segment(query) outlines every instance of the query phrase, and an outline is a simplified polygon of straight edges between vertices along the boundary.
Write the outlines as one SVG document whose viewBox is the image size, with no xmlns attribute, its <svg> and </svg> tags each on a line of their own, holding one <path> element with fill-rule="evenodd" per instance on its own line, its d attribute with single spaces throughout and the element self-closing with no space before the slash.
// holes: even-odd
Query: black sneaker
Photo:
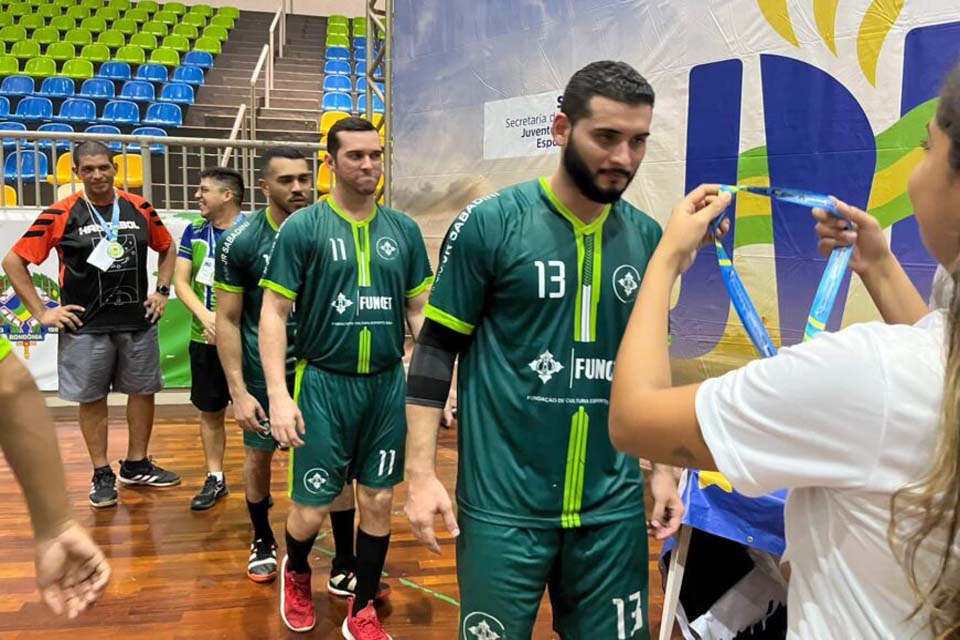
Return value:
<svg viewBox="0 0 960 640">
<path fill-rule="evenodd" d="M 261 539 L 257 539 L 251 544 L 247 575 L 250 580 L 259 583 L 266 583 L 271 582 L 277 578 L 277 548 L 275 543 L 267 543 Z"/>
<path fill-rule="evenodd" d="M 332 567 L 327 585 L 328 592 L 339 597 L 351 597 L 355 596 L 356 590 L 356 574 L 346 569 Z M 385 582 L 379 582 L 378 589 L 375 598 L 378 602 L 390 596 L 391 588 L 389 584 Z"/>
<path fill-rule="evenodd" d="M 121 461 L 119 477 L 120 482 L 127 485 L 143 485 L 155 487 L 168 487 L 180 484 L 181 479 L 178 474 L 165 470 L 156 465 L 150 457 L 142 461 L 136 462 Z"/>
<path fill-rule="evenodd" d="M 191 503 L 191 510 L 206 510 L 214 506 L 217 500 L 227 495 L 228 491 L 224 481 L 218 481 L 216 477 L 212 475 L 207 475 L 203 488 L 200 491 L 193 499 Z"/>
<path fill-rule="evenodd" d="M 100 508 L 116 505 L 118 500 L 118 495 L 116 487 L 116 476 L 109 465 L 107 466 L 95 469 L 92 479 L 89 495 L 89 502 L 93 507 Z"/>
</svg>

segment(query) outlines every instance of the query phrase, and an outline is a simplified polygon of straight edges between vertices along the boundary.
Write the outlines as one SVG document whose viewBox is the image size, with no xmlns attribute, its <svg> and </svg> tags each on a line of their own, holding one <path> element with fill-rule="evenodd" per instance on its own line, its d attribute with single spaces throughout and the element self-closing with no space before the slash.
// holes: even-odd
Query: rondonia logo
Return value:
<svg viewBox="0 0 960 640">
<path fill-rule="evenodd" d="M 473 612 L 465 616 L 462 627 L 462 637 L 471 640 L 506 640 L 506 631 L 504 625 L 495 617 L 484 612 Z"/>
<path fill-rule="evenodd" d="M 631 265 L 620 265 L 614 272 L 612 278 L 612 284 L 615 295 L 623 303 L 631 302 L 635 299 L 640 286 L 640 275 L 637 269 Z"/>
<path fill-rule="evenodd" d="M 395 259 L 399 256 L 400 250 L 398 243 L 390 237 L 383 237 L 378 240 L 376 247 L 377 254 L 384 260 L 391 261 Z"/>
</svg>

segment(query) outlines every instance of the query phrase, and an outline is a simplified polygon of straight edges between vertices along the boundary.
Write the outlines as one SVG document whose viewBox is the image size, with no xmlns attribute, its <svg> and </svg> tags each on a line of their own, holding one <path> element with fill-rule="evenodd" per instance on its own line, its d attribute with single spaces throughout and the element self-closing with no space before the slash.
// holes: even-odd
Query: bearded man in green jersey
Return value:
<svg viewBox="0 0 960 640">
<path fill-rule="evenodd" d="M 648 561 L 642 475 L 638 461 L 613 449 L 607 433 L 608 403 L 615 357 L 648 261 L 662 234 L 657 222 L 620 198 L 641 164 L 650 130 L 654 90 L 635 69 L 622 62 L 594 62 L 575 73 L 567 86 L 551 132 L 563 156 L 552 176 L 512 186 L 472 202 L 453 222 L 442 246 L 438 271 L 410 368 L 408 394 L 407 478 L 410 483 L 406 512 L 418 539 L 439 554 L 433 518 L 440 514 L 457 541 L 457 567 L 461 598 L 459 638 L 530 638 L 544 589 L 548 589 L 553 607 L 554 627 L 564 640 L 647 638 Z M 435 472 L 437 430 L 457 354 L 459 358 L 459 422 L 458 525 L 448 494 Z M 678 528 L 682 507 L 672 468 L 654 468 L 650 484 L 656 505 L 649 529 L 663 539 Z"/>
</svg>

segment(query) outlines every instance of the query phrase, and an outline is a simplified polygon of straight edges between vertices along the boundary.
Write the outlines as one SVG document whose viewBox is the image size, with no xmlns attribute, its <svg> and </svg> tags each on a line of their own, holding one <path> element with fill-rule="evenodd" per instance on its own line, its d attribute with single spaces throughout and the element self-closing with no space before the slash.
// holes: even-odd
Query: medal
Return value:
<svg viewBox="0 0 960 640">
<path fill-rule="evenodd" d="M 122 245 L 118 242 L 114 241 L 109 243 L 107 250 L 107 255 L 115 260 L 121 258 L 124 254 L 124 249 Z"/>
</svg>

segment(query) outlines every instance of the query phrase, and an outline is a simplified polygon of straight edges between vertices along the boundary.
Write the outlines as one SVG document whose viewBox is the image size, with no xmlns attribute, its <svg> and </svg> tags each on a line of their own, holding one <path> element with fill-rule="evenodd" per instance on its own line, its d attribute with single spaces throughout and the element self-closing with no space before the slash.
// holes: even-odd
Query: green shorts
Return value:
<svg viewBox="0 0 960 640">
<path fill-rule="evenodd" d="M 467 517 L 461 512 L 458 522 L 462 533 L 457 539 L 457 573 L 461 596 L 459 640 L 474 640 L 478 637 L 530 638 L 545 587 L 548 588 L 553 609 L 554 629 L 564 640 L 584 640 L 600 638 L 618 640 L 649 638 L 647 611 L 648 603 L 648 550 L 644 515 L 610 524 L 569 529 L 534 529 L 497 525 Z"/>
<path fill-rule="evenodd" d="M 295 503 L 310 506 L 327 506 L 338 496 L 346 483 L 354 479 L 361 485 L 373 488 L 389 488 L 403 480 L 406 431 L 404 369 L 402 363 L 373 375 L 346 375 L 329 372 L 301 362 L 297 367 L 294 397 L 303 415 L 305 426 L 304 445 L 291 451 L 289 470 L 289 495 Z"/>
<path fill-rule="evenodd" d="M 274 451 L 279 447 L 279 443 L 268 433 L 252 432 L 243 429 L 243 438 L 244 446 L 254 449 L 268 451 Z M 253 384 L 247 383 L 247 390 L 260 404 L 267 416 L 269 416 L 269 401 L 266 385 Z M 293 394 L 295 378 L 294 372 L 289 372 L 287 379 L 288 390 Z"/>
</svg>

